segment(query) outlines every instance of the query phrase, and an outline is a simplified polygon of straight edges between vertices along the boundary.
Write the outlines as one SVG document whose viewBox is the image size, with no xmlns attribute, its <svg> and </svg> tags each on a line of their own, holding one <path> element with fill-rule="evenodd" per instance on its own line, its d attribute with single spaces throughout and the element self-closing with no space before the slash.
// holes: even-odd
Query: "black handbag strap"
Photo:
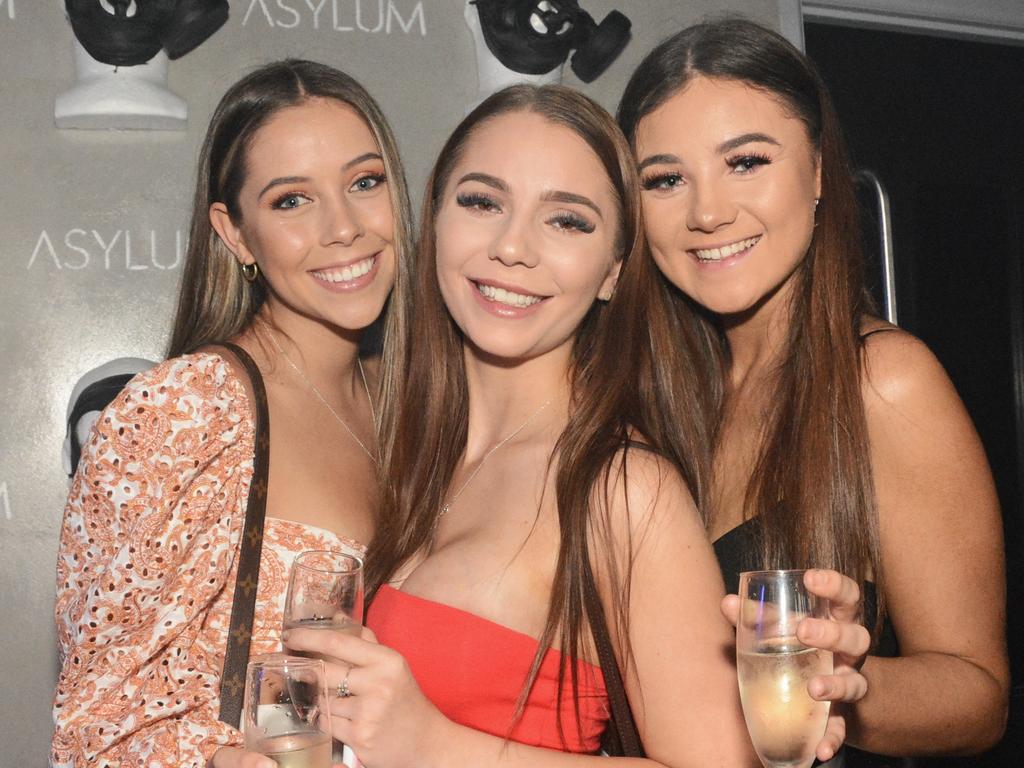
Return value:
<svg viewBox="0 0 1024 768">
<path fill-rule="evenodd" d="M 599 598 L 593 573 L 588 563 L 583 572 L 584 601 L 604 680 L 610 706 L 610 719 L 601 740 L 602 748 L 609 756 L 646 757 L 625 690 L 619 666 L 616 659 L 607 627 L 604 611 Z"/>
<path fill-rule="evenodd" d="M 240 726 L 245 675 L 249 655 L 262 546 L 268 484 L 269 458 L 269 417 L 265 387 L 259 370 L 252 358 L 240 347 L 231 343 L 222 343 L 237 357 L 248 373 L 255 401 L 254 467 L 246 507 L 245 521 L 242 533 L 227 645 L 220 689 L 220 721 L 236 728 Z"/>
</svg>

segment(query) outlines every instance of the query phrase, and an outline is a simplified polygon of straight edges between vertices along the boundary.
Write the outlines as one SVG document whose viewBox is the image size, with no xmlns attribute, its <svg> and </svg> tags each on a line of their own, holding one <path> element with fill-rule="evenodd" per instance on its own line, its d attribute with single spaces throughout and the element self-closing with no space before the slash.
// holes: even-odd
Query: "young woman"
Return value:
<svg viewBox="0 0 1024 768">
<path fill-rule="evenodd" d="M 393 423 L 391 405 L 406 324 L 407 197 L 394 139 L 378 107 L 358 83 L 330 67 L 303 61 L 283 61 L 258 69 L 228 90 L 211 121 L 200 158 L 188 254 L 168 360 L 135 378 L 102 415 L 86 447 L 69 496 L 59 552 L 56 617 L 63 662 L 54 703 L 53 765 L 134 764 L 162 767 L 229 765 L 241 757 L 239 732 L 218 720 L 220 685 L 256 446 L 256 376 L 262 381 L 269 409 L 270 469 L 250 652 L 278 651 L 286 578 L 293 556 L 306 549 L 362 550 L 373 533 L 379 496 L 376 427 Z M 392 286 L 382 366 L 359 360 L 359 345 L 363 330 L 381 314 Z"/>
<path fill-rule="evenodd" d="M 688 455 L 676 467 L 643 445 L 643 424 L 626 424 L 620 409 L 644 323 L 636 313 L 645 271 L 637 182 L 628 146 L 610 117 L 586 97 L 562 87 L 520 87 L 503 90 L 482 103 L 452 134 L 436 163 L 424 205 L 415 316 L 423 334 L 411 351 L 382 528 L 368 560 L 371 586 L 378 587 L 364 638 L 294 629 L 286 640 L 293 649 L 329 654 L 335 734 L 367 765 L 576 765 L 597 750 L 608 717 L 610 678 L 619 667 L 646 755 L 664 765 L 749 765 L 755 762 L 740 714 L 730 653 L 731 631 L 718 610 L 722 581 L 686 484 L 693 465 Z M 602 629 L 610 637 L 609 654 L 598 662 L 595 646 Z"/>
<path fill-rule="evenodd" d="M 1004 631 L 1004 570 L 999 509 L 983 449 L 963 406 L 938 362 L 919 340 L 874 318 L 863 285 L 856 203 L 837 121 L 826 90 L 808 61 L 780 36 L 746 21 L 731 20 L 690 27 L 652 50 L 633 76 L 620 103 L 619 122 L 634 148 L 641 177 L 646 234 L 662 278 L 650 286 L 651 315 L 677 328 L 673 337 L 652 337 L 650 374 L 640 382 L 637 406 L 649 415 L 649 439 L 671 455 L 687 448 L 673 423 L 680 413 L 700 412 L 715 446 L 713 469 L 698 500 L 731 592 L 740 570 L 768 567 L 813 567 L 807 586 L 834 599 L 833 621 L 807 621 L 799 632 L 804 642 L 838 651 L 836 676 L 817 678 L 809 686 L 815 698 L 851 702 L 846 722 L 850 744 L 890 756 L 978 752 L 999 739 L 1006 718 L 1008 678 Z M 868 613 L 888 617 L 881 641 L 867 658 L 868 632 L 857 623 L 861 588 L 869 599 Z M 697 355 L 717 374 L 695 388 L 689 363 Z M 818 757 L 830 757 L 838 742 L 825 740 Z M 734 598 L 724 605 L 735 616 Z"/>
</svg>

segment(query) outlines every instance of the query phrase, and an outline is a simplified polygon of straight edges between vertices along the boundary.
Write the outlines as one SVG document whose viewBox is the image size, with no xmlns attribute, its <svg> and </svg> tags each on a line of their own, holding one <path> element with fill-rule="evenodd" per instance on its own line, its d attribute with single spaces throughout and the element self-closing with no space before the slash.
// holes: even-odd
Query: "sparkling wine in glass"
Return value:
<svg viewBox="0 0 1024 768">
<path fill-rule="evenodd" d="M 298 628 L 333 630 L 358 636 L 362 627 L 364 594 L 363 581 L 363 561 L 358 557 L 340 552 L 311 550 L 299 554 L 292 563 L 284 610 L 282 639 L 286 641 L 290 630 Z M 335 763 L 350 767 L 360 765 L 351 748 L 336 741 L 328 747 Z M 319 654 L 310 654 L 294 651 L 305 656 L 320 658 Z"/>
<path fill-rule="evenodd" d="M 289 630 L 297 628 L 330 629 L 356 635 L 360 633 L 363 617 L 363 561 L 355 556 L 333 551 L 306 551 L 297 556 L 292 564 L 286 597 L 283 621 L 283 636 L 286 640 Z"/>
<path fill-rule="evenodd" d="M 332 744 L 324 665 L 321 660 L 277 654 L 252 657 L 247 668 L 242 724 L 246 749 L 273 758 L 280 768 L 332 768 Z"/>
<path fill-rule="evenodd" d="M 823 736 L 829 711 L 829 702 L 815 701 L 808 692 L 807 684 L 814 676 L 832 674 L 832 653 L 803 645 L 796 638 L 797 625 L 805 617 L 828 617 L 828 601 L 807 592 L 803 582 L 804 570 L 741 572 L 739 592 L 741 602 L 737 634 L 737 667 L 742 706 L 749 734 L 764 768 L 809 768 L 814 760 L 816 746 Z"/>
</svg>

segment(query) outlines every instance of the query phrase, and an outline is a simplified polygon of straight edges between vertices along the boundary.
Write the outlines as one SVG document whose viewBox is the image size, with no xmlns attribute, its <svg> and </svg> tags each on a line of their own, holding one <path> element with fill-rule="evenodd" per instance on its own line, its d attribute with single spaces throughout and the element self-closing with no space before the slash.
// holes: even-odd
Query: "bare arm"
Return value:
<svg viewBox="0 0 1024 768">
<path fill-rule="evenodd" d="M 867 695 L 852 707 L 848 721 L 848 742 L 870 751 L 892 754 L 967 754 L 985 749 L 999 739 L 1005 726 L 1009 678 L 1005 642 L 1005 584 L 1002 530 L 997 499 L 984 451 L 967 413 L 942 368 L 923 344 L 905 333 L 887 332 L 869 338 L 864 394 L 880 523 L 884 588 L 902 656 L 895 658 L 868 657 L 861 671 L 868 682 Z"/>
<path fill-rule="evenodd" d="M 668 765 L 734 766 L 759 765 L 746 731 L 739 700 L 735 666 L 734 631 L 718 610 L 724 587 L 718 565 L 691 496 L 675 471 L 649 454 L 633 451 L 629 460 L 626 518 L 630 521 L 633 558 L 629 600 L 629 639 L 635 664 L 625 676 L 627 692 L 647 755 Z M 607 616 L 613 616 L 606 586 L 603 597 Z"/>
</svg>

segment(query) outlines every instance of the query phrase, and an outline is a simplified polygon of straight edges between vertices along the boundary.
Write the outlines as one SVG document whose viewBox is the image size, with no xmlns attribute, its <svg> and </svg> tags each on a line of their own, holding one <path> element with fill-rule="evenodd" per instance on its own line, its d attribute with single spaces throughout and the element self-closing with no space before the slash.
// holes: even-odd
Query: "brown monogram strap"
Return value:
<svg viewBox="0 0 1024 768">
<path fill-rule="evenodd" d="M 637 757 L 646 757 L 625 690 L 619 666 L 614 653 L 603 609 L 597 591 L 593 573 L 588 565 L 583 572 L 584 600 L 592 635 L 595 643 L 610 705 L 610 719 L 601 740 L 602 750 L 610 756 Z"/>
<path fill-rule="evenodd" d="M 229 343 L 223 343 L 244 366 L 249 376 L 254 396 L 255 428 L 254 468 L 246 508 L 246 513 L 240 548 L 227 645 L 220 689 L 220 720 L 236 728 L 240 727 L 244 682 L 249 653 L 259 572 L 268 484 L 269 458 L 269 417 L 265 387 L 259 370 L 252 358 L 239 346 Z"/>
</svg>

